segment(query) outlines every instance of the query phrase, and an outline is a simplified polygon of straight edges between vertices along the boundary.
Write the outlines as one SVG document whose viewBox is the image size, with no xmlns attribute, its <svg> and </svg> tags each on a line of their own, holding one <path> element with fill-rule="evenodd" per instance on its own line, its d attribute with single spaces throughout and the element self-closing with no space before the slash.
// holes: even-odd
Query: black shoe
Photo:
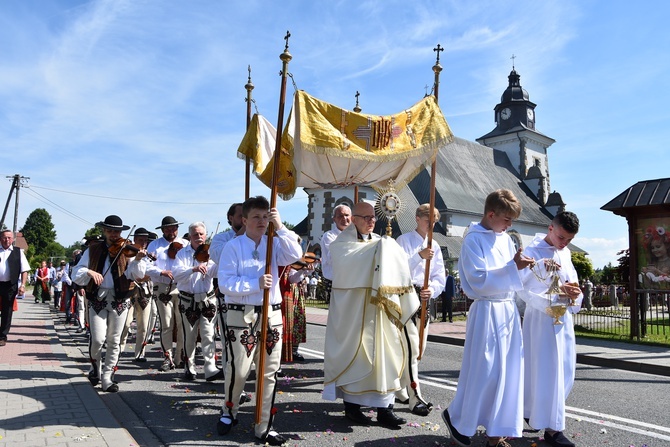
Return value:
<svg viewBox="0 0 670 447">
<path fill-rule="evenodd" d="M 163 360 L 162 364 L 159 369 L 164 372 L 165 372 L 176 369 L 174 364 L 169 357 L 165 357 L 164 362 Z"/>
<path fill-rule="evenodd" d="M 134 361 L 139 363 L 143 363 L 147 362 L 147 360 L 144 356 L 140 356 L 135 358 Z"/>
<path fill-rule="evenodd" d="M 529 428 L 528 432 L 535 433 L 539 432 L 540 430 L 534 428 L 530 425 L 529 418 L 524 418 L 524 420 L 528 427 L 530 427 L 530 430 Z"/>
<path fill-rule="evenodd" d="M 270 445 L 271 446 L 281 446 L 289 440 L 272 429 L 267 435 L 262 438 L 257 438 L 261 443 Z"/>
<path fill-rule="evenodd" d="M 304 362 L 305 360 L 304 356 L 296 352 L 297 353 L 293 353 L 292 356 L 294 362 Z"/>
<path fill-rule="evenodd" d="M 550 445 L 554 447 L 575 447 L 575 444 L 573 443 L 560 431 L 555 432 L 553 435 L 549 434 L 545 429 L 544 440 Z"/>
<path fill-rule="evenodd" d="M 119 390 L 118 384 L 114 383 L 107 388 L 108 389 L 103 390 L 104 392 L 113 393 L 117 393 Z"/>
<path fill-rule="evenodd" d="M 252 399 L 250 395 L 247 393 L 243 391 L 240 397 L 239 401 L 239 405 L 241 405 L 245 403 L 251 402 Z"/>
<path fill-rule="evenodd" d="M 455 427 L 452 425 L 448 411 L 446 408 L 442 413 L 442 418 L 444 421 L 449 432 L 451 438 L 458 444 L 463 447 L 467 447 L 471 445 L 471 441 L 470 437 L 463 435 L 457 431 Z"/>
<path fill-rule="evenodd" d="M 385 427 L 394 429 L 399 427 L 407 423 L 407 420 L 398 416 L 394 413 L 392 408 L 378 408 L 377 417 L 378 423 Z"/>
<path fill-rule="evenodd" d="M 93 386 L 95 387 L 99 382 L 100 380 L 97 371 L 93 370 L 90 370 L 88 374 L 88 379 L 92 385 Z"/>
<path fill-rule="evenodd" d="M 281 368 L 278 371 L 277 369 L 276 376 L 280 378 L 286 377 L 285 376 L 285 374 Z"/>
<path fill-rule="evenodd" d="M 360 405 L 347 402 L 345 402 L 345 416 L 350 420 L 360 425 L 367 426 L 371 425 L 371 419 L 363 414 L 363 413 L 360 409 Z"/>
<path fill-rule="evenodd" d="M 223 436 L 230 432 L 233 426 L 237 424 L 238 420 L 232 420 L 230 416 L 221 416 L 217 423 L 217 431 L 219 435 Z M 225 420 L 227 422 L 222 422 Z"/>
<path fill-rule="evenodd" d="M 206 378 L 206 382 L 210 382 L 225 378 L 224 377 L 224 375 L 223 370 L 218 370 L 215 374 L 211 376 Z"/>
<path fill-rule="evenodd" d="M 426 404 L 422 403 L 418 403 L 411 411 L 412 413 L 416 415 L 424 417 L 429 415 L 432 410 L 433 406 L 431 403 Z"/>
<path fill-rule="evenodd" d="M 195 375 L 190 371 L 185 369 L 184 380 L 189 381 L 194 381 L 195 379 Z"/>
<path fill-rule="evenodd" d="M 85 329 L 80 327 L 76 329 L 75 333 L 79 334 L 83 332 L 84 332 Z"/>
</svg>

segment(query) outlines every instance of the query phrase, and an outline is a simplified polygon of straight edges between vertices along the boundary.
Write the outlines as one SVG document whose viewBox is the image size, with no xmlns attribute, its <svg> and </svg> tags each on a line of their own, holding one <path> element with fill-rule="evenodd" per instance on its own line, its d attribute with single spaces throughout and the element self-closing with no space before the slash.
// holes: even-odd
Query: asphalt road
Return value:
<svg viewBox="0 0 670 447">
<path fill-rule="evenodd" d="M 370 427 L 351 426 L 343 414 L 342 404 L 322 400 L 322 356 L 325 327 L 308 325 L 308 342 L 300 348 L 307 362 L 283 365 L 284 377 L 280 379 L 276 405 L 278 412 L 275 421 L 276 430 L 292 439 L 289 444 L 300 447 L 323 446 L 379 446 L 400 445 L 437 447 L 454 445 L 448 437 L 440 416 L 441 410 L 453 399 L 463 348 L 446 344 L 429 343 L 422 364 L 422 388 L 424 396 L 435 404 L 435 410 L 425 419 L 411 414 L 405 405 L 396 404 L 396 412 L 409 420 L 408 424 L 397 431 L 374 425 Z M 134 364 L 129 342 L 126 353 L 122 356 L 116 377 L 121 391 L 117 394 L 101 393 L 103 399 L 121 422 L 141 445 L 154 446 L 244 445 L 255 443 L 252 426 L 254 417 L 254 402 L 242 405 L 239 417 L 240 422 L 225 438 L 216 434 L 216 424 L 223 398 L 223 381 L 207 383 L 201 376 L 196 382 L 184 382 L 182 371 L 163 373 L 156 370 L 160 365 L 159 344 L 153 345 L 148 352 L 149 363 Z M 568 401 L 567 435 L 579 446 L 670 446 L 670 402 L 667 398 L 669 378 L 617 370 L 579 365 L 575 386 Z M 86 338 L 71 331 L 60 336 L 69 355 L 82 360 L 82 375 L 88 368 L 86 361 Z M 545 446 L 541 434 L 527 430 L 522 438 L 509 441 L 515 447 Z M 481 432 L 472 440 L 475 446 L 485 444 L 485 436 Z M 250 381 L 246 390 L 253 393 L 253 385 Z"/>
</svg>

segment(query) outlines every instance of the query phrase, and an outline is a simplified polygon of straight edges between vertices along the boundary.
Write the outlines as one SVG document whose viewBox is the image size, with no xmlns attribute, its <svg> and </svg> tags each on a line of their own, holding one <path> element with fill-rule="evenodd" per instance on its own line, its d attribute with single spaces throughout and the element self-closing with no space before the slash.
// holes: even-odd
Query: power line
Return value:
<svg viewBox="0 0 670 447">
<path fill-rule="evenodd" d="M 47 203 L 58 209 L 60 211 L 90 226 L 94 226 L 94 223 L 90 222 L 66 209 L 35 191 L 29 191 L 29 188 L 24 188 L 24 192 L 25 192 L 38 200 L 42 201 L 43 203 Z"/>
<path fill-rule="evenodd" d="M 113 197 L 81 193 L 79 192 L 68 191 L 32 185 L 31 184 L 30 188 L 35 188 L 58 192 L 70 194 L 75 195 L 122 201 L 126 201 L 146 203 L 171 204 L 174 205 L 229 205 L 233 202 L 181 202 L 161 201 L 137 199 Z"/>
</svg>

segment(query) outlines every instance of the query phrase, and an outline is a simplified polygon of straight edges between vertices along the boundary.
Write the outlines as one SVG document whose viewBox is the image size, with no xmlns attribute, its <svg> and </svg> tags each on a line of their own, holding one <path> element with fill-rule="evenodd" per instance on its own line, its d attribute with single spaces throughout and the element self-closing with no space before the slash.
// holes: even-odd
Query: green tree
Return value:
<svg viewBox="0 0 670 447">
<path fill-rule="evenodd" d="M 617 273 L 622 283 L 628 284 L 630 279 L 630 250 L 628 249 L 617 252 L 618 257 L 619 255 L 618 262 Z"/>
<path fill-rule="evenodd" d="M 585 254 L 576 252 L 571 252 L 571 259 L 580 280 L 585 280 L 583 279 L 590 278 L 594 273 L 594 269 L 591 260 L 587 258 Z"/>
<path fill-rule="evenodd" d="M 618 275 L 617 268 L 613 266 L 611 262 L 604 267 L 603 267 L 600 279 L 600 284 L 616 284 L 618 281 Z"/>
<path fill-rule="evenodd" d="M 48 256 L 45 250 L 50 243 L 55 242 L 56 236 L 56 232 L 50 215 L 44 208 L 38 208 L 31 212 L 27 218 L 24 227 L 20 230 L 23 234 L 28 244 L 34 247 L 36 256 Z"/>
<path fill-rule="evenodd" d="M 57 266 L 60 260 L 66 259 L 66 249 L 59 243 L 54 241 L 49 243 L 45 248 L 44 253 L 45 260 L 54 262 L 54 266 Z"/>
</svg>

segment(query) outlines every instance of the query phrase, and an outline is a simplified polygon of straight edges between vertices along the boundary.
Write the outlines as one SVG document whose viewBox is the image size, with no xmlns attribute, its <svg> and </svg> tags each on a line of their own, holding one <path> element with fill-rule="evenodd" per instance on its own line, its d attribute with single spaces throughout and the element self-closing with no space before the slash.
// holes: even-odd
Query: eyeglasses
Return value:
<svg viewBox="0 0 670 447">
<path fill-rule="evenodd" d="M 376 216 L 372 215 L 365 216 L 359 215 L 354 215 L 352 216 L 362 218 L 366 221 L 365 222 L 369 223 L 377 220 Z"/>
</svg>

